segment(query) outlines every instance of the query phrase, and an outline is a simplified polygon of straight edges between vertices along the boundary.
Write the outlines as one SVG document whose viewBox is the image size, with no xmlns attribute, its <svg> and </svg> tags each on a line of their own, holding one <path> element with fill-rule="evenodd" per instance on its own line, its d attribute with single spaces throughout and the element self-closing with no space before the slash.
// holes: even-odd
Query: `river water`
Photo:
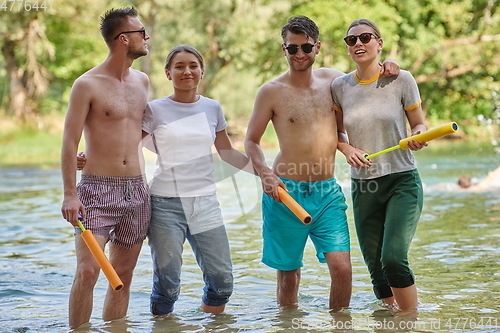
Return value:
<svg viewBox="0 0 500 333">
<path fill-rule="evenodd" d="M 80 328 L 78 332 L 320 332 L 328 331 L 347 332 L 500 332 L 500 191 L 494 190 L 481 192 L 457 191 L 455 184 L 459 175 L 468 173 L 476 183 L 500 164 L 500 151 L 494 145 L 443 141 L 432 143 L 428 148 L 415 153 L 425 188 L 424 210 L 410 253 L 411 264 L 417 279 L 420 301 L 418 318 L 398 318 L 378 306 L 372 293 L 369 277 L 360 253 L 353 225 L 351 208 L 348 212 L 352 240 L 353 292 L 351 307 L 348 312 L 333 317 L 328 311 L 329 274 L 326 265 L 317 263 L 312 245 L 306 247 L 300 293 L 299 309 L 281 309 L 276 304 L 275 271 L 260 263 L 262 241 L 260 231 L 261 223 L 258 182 L 255 177 L 241 173 L 218 182 L 218 195 L 221 202 L 230 241 L 234 266 L 235 289 L 224 315 L 207 315 L 198 310 L 203 285 L 200 272 L 189 246 L 185 247 L 181 295 L 175 309 L 175 315 L 168 319 L 153 318 L 148 311 L 152 272 L 148 245 L 145 241 L 135 272 L 128 316 L 122 320 L 103 322 L 100 318 L 107 281 L 102 274 L 94 291 L 94 309 L 90 324 Z M 0 167 L 0 332 L 67 332 L 67 303 L 75 267 L 75 256 L 72 229 L 59 215 L 62 196 L 60 170 L 31 167 Z M 338 155 L 336 173 L 350 205 L 348 168 L 342 155 Z M 151 162 L 147 167 L 148 178 L 155 166 Z M 267 151 L 270 160 L 275 152 Z"/>
</svg>

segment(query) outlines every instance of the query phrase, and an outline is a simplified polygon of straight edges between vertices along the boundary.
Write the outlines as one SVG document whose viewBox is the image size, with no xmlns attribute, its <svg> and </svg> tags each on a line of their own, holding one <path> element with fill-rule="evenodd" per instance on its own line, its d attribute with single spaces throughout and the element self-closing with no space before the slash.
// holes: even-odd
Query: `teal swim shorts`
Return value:
<svg viewBox="0 0 500 333">
<path fill-rule="evenodd" d="M 309 225 L 304 224 L 283 204 L 264 194 L 262 200 L 263 228 L 263 254 L 262 263 L 279 270 L 288 271 L 302 267 L 303 255 L 308 236 L 315 246 L 317 259 L 322 263 L 326 263 L 324 253 L 340 251 L 350 251 L 350 241 L 346 213 L 347 205 L 341 188 L 334 178 L 316 182 L 304 182 L 281 178 L 287 188 L 289 193 L 312 217 L 312 221 Z"/>
</svg>

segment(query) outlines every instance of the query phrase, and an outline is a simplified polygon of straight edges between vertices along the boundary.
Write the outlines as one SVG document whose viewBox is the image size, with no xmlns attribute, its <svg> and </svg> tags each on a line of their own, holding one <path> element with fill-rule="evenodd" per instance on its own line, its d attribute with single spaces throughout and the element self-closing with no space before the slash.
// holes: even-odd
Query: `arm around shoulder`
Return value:
<svg viewBox="0 0 500 333">
<path fill-rule="evenodd" d="M 338 77 L 345 75 L 345 73 L 341 72 L 341 71 L 325 67 L 320 67 L 322 68 L 315 69 L 314 72 L 318 77 L 327 78 L 331 81 L 332 81 Z"/>
</svg>

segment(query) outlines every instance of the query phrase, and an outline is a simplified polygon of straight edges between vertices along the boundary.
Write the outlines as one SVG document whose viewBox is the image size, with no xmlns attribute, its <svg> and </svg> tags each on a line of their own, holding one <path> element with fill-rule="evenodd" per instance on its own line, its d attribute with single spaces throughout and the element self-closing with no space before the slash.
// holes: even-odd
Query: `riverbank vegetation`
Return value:
<svg viewBox="0 0 500 333">
<path fill-rule="evenodd" d="M 286 71 L 288 65 L 281 52 L 281 26 L 293 15 L 306 15 L 314 19 L 320 29 L 321 50 L 317 58 L 315 67 L 328 67 L 348 72 L 354 69 L 346 53 L 342 39 L 351 20 L 364 17 L 373 20 L 380 26 L 384 40 L 383 59 L 390 58 L 398 62 L 402 68 L 411 71 L 418 83 L 429 128 L 451 121 L 459 122 L 461 137 L 476 140 L 494 140 L 499 137 L 500 105 L 500 0 L 408 0 L 348 0 L 344 1 L 316 0 L 271 1 L 267 0 L 130 0 L 99 2 L 91 0 L 69 1 L 44 1 L 45 7 L 36 9 L 25 0 L 0 11 L 0 79 L 0 165 L 25 161 L 21 156 L 28 152 L 32 159 L 43 161 L 59 154 L 62 124 L 72 84 L 77 77 L 105 59 L 107 51 L 99 31 L 99 18 L 107 9 L 134 5 L 138 10 L 142 21 L 151 38 L 148 42 L 150 54 L 135 61 L 134 67 L 147 73 L 151 80 L 150 100 L 171 94 L 163 71 L 165 56 L 176 44 L 191 44 L 200 50 L 205 58 L 205 75 L 199 90 L 201 94 L 220 101 L 230 126 L 229 131 L 237 145 L 241 144 L 256 93 L 260 85 Z M 273 132 L 269 131 L 266 141 L 273 144 Z"/>
</svg>

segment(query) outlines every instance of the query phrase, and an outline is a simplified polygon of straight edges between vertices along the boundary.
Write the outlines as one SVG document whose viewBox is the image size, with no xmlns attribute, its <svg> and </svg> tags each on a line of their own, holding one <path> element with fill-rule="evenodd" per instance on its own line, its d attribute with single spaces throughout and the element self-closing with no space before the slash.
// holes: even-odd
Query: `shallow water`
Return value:
<svg viewBox="0 0 500 333">
<path fill-rule="evenodd" d="M 329 275 L 326 265 L 317 263 L 312 245 L 306 247 L 300 294 L 300 306 L 297 310 L 281 309 L 275 303 L 275 271 L 260 263 L 261 248 L 259 198 L 257 183 L 255 177 L 239 173 L 220 182 L 218 195 L 222 205 L 228 231 L 234 264 L 235 290 L 224 315 L 211 315 L 201 313 L 198 308 L 202 291 L 201 275 L 188 244 L 185 249 L 182 291 L 173 316 L 169 320 L 153 318 L 149 312 L 149 296 L 152 273 L 148 245 L 144 244 L 135 273 L 128 316 L 124 319 L 105 323 L 100 318 L 107 281 L 103 275 L 99 280 L 94 295 L 94 310 L 90 324 L 77 331 L 82 332 L 308 332 L 338 331 L 343 332 L 500 332 L 500 192 L 456 192 L 453 184 L 460 174 L 467 173 L 477 182 L 500 163 L 500 154 L 492 146 L 450 142 L 442 142 L 416 153 L 422 179 L 426 186 L 424 210 L 410 253 L 411 264 L 417 278 L 420 300 L 418 319 L 395 317 L 377 306 L 371 288 L 368 273 L 362 260 L 352 224 L 352 212 L 348 210 L 352 239 L 353 293 L 350 311 L 333 317 L 328 312 Z M 75 267 L 75 257 L 72 229 L 60 216 L 60 205 L 62 196 L 60 171 L 20 167 L 0 169 L 0 332 L 67 332 L 67 303 Z M 347 194 L 349 183 L 344 158 L 339 154 L 338 177 Z"/>
</svg>

